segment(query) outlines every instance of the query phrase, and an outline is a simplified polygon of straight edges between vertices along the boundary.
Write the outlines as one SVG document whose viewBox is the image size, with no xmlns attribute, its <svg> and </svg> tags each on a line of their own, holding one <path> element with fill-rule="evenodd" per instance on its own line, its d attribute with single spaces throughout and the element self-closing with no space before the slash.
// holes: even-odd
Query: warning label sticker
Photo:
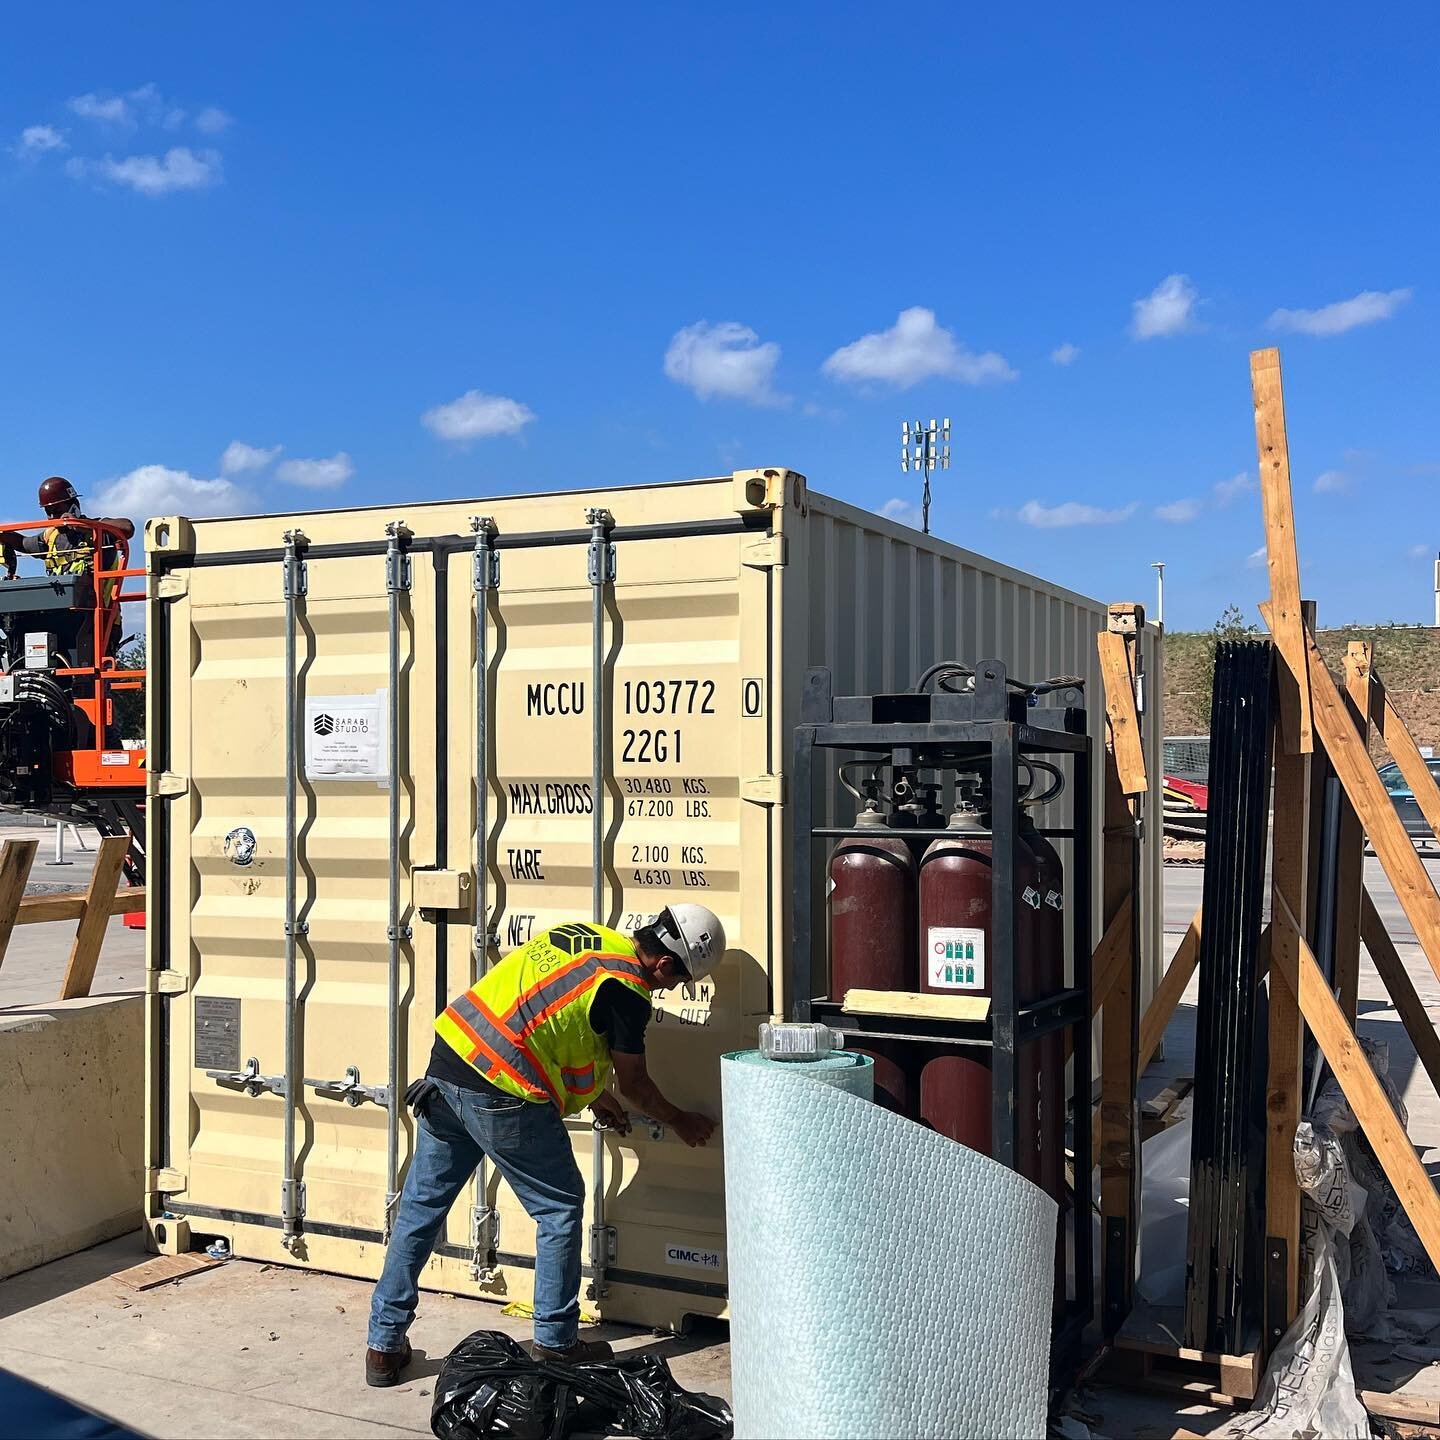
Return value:
<svg viewBox="0 0 1440 1440">
<path fill-rule="evenodd" d="M 305 707 L 305 775 L 311 779 L 356 780 L 388 780 L 387 691 L 381 690 L 368 694 L 306 697 Z"/>
<path fill-rule="evenodd" d="M 724 1267 L 724 1251 L 717 1249 L 708 1249 L 675 1243 L 666 1245 L 665 1255 L 666 1265 L 714 1271 L 721 1271 Z"/>
<path fill-rule="evenodd" d="M 930 927 L 927 932 L 927 964 L 928 982 L 933 987 L 966 991 L 982 991 L 985 987 L 985 933 L 982 929 L 962 927 Z"/>
</svg>

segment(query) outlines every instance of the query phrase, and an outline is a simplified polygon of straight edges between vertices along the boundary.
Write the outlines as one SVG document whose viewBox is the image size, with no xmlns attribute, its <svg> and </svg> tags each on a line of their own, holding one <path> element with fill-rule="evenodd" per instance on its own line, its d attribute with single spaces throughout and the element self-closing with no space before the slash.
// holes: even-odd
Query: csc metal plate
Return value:
<svg viewBox="0 0 1440 1440">
<path fill-rule="evenodd" d="M 240 1066 L 240 1037 L 241 999 L 210 996 L 196 996 L 194 1003 L 194 1068 L 238 1070 Z"/>
</svg>

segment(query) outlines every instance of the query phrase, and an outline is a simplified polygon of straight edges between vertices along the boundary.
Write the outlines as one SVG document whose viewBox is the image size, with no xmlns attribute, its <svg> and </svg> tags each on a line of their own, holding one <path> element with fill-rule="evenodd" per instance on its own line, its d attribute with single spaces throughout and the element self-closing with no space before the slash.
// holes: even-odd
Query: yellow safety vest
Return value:
<svg viewBox="0 0 1440 1440">
<path fill-rule="evenodd" d="M 88 571 L 94 548 L 87 543 L 63 550 L 57 548 L 66 526 L 55 526 L 44 531 L 46 546 L 44 565 L 49 574 L 82 573 Z"/>
<path fill-rule="evenodd" d="M 652 991 L 631 940 L 603 926 L 576 923 L 551 928 L 504 958 L 439 1016 L 434 1027 L 447 1044 L 497 1088 L 530 1101 L 553 1103 L 563 1116 L 578 1112 L 602 1092 L 612 1066 L 606 1039 L 590 1027 L 589 1016 L 598 988 L 607 978 L 616 980 L 648 999 Z"/>
</svg>

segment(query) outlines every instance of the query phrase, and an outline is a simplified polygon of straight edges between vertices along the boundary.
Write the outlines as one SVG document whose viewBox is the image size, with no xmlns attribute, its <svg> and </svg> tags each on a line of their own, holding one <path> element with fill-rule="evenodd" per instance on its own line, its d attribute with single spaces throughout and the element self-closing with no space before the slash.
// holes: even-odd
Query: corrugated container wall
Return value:
<svg viewBox="0 0 1440 1440">
<path fill-rule="evenodd" d="M 550 925 L 592 919 L 595 808 L 601 806 L 600 919 L 629 930 L 674 899 L 703 899 L 725 922 L 730 948 L 713 981 L 658 996 L 648 1044 L 651 1073 L 676 1104 L 718 1114 L 720 1054 L 753 1045 L 758 1021 L 782 1010 L 791 875 L 785 773 L 805 668 L 829 664 L 839 693 L 905 688 L 934 659 L 1001 658 L 1022 679 L 1079 673 L 1090 684 L 1092 734 L 1101 734 L 1094 641 L 1105 606 L 812 492 L 793 471 L 769 470 L 680 484 L 225 520 L 150 522 L 149 1087 L 147 1223 L 158 1244 L 176 1244 L 176 1215 L 196 1234 L 224 1234 L 238 1255 L 369 1276 L 379 1273 L 391 1197 L 413 1146 L 413 1123 L 395 1099 L 426 1067 L 436 1012 L 485 965 Z M 659 1326 L 725 1310 L 722 1145 L 694 1151 L 654 1126 L 597 1142 L 586 1119 L 571 1120 L 576 1158 L 591 1184 L 589 1275 L 602 1271 L 604 1314 Z M 458 1198 L 424 1284 L 447 1291 L 526 1300 L 533 1275 L 534 1227 L 492 1171 Z M 1150 983 L 1159 964 L 1158 831 L 1147 855 Z M 1150 746 L 1158 776 L 1160 655 L 1153 628 L 1148 641 Z M 498 573 L 476 551 L 475 515 L 493 520 Z M 387 523 L 409 527 L 403 560 L 387 561 Z M 597 591 L 603 684 L 598 711 L 592 675 Z M 303 531 L 286 602 L 285 539 Z M 604 725 L 598 794 L 592 777 L 596 715 Z M 388 785 L 392 712 L 399 787 Z M 285 767 L 291 724 L 297 730 L 293 782 Z"/>
</svg>

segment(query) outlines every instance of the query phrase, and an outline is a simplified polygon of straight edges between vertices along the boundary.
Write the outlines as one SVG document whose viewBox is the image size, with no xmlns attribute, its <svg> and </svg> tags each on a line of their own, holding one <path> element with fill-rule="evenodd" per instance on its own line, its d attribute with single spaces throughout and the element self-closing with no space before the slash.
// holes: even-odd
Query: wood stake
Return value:
<svg viewBox="0 0 1440 1440">
<path fill-rule="evenodd" d="M 1148 785 L 1140 725 L 1136 706 L 1130 645 L 1124 635 L 1107 631 L 1097 634 L 1097 646 L 1104 685 L 1106 711 L 1109 722 L 1110 736 L 1122 791 L 1128 796 L 1144 793 Z"/>
<path fill-rule="evenodd" d="M 1281 736 L 1287 750 L 1309 755 L 1314 749 L 1310 696 L 1304 661 L 1301 597 L 1279 351 L 1272 348 L 1251 352 L 1250 362 L 1262 501 L 1266 531 L 1266 546 L 1275 623 L 1271 627 L 1277 643 L 1298 679 L 1299 705 L 1293 729 L 1282 727 Z"/>
<path fill-rule="evenodd" d="M 60 995 L 62 1000 L 89 995 L 100 950 L 111 915 L 111 904 L 119 881 L 130 842 L 128 836 L 120 835 L 103 838 L 97 854 L 85 904 L 71 952 Z"/>
<path fill-rule="evenodd" d="M 37 850 L 38 840 L 6 840 L 0 852 L 0 965 L 2 965 L 12 931 L 17 919 L 31 868 Z"/>
</svg>

